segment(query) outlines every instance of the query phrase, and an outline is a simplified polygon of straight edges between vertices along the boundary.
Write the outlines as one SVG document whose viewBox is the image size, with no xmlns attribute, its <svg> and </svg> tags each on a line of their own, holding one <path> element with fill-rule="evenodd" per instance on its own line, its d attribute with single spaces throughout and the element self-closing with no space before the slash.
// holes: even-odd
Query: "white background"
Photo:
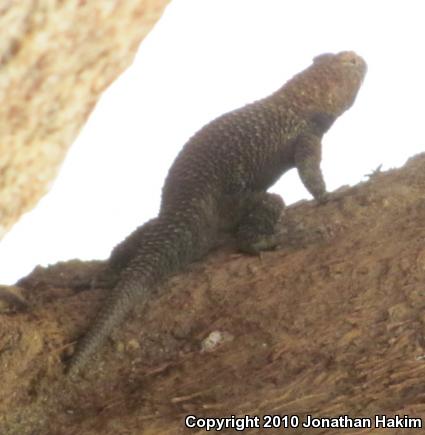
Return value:
<svg viewBox="0 0 425 435">
<path fill-rule="evenodd" d="M 0 244 L 0 282 L 5 284 L 14 282 L 38 264 L 47 264 L 71 258 L 93 259 L 107 257 L 112 247 L 135 228 L 157 212 L 162 182 L 172 161 L 187 139 L 206 122 L 220 114 L 274 91 L 293 75 L 308 66 L 314 56 L 324 52 L 355 50 L 366 59 L 370 69 L 354 107 L 338 120 L 324 139 L 322 167 L 329 191 L 346 184 L 356 184 L 381 163 L 385 169 L 403 164 L 408 157 L 425 150 L 424 124 L 425 112 L 425 1 L 416 0 L 173 0 L 160 21 L 142 44 L 134 64 L 107 90 L 74 144 L 51 191 L 32 212 L 25 215 Z M 298 179 L 295 171 L 290 171 L 272 188 L 290 203 L 309 196 Z"/>
</svg>

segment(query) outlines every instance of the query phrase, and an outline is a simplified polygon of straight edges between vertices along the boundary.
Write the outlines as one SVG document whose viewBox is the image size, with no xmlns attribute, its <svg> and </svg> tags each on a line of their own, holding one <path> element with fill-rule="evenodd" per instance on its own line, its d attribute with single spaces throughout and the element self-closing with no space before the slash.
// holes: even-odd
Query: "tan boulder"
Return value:
<svg viewBox="0 0 425 435">
<path fill-rule="evenodd" d="M 30 209 L 49 188 L 66 153 L 103 91 L 132 61 L 139 44 L 160 16 L 168 0 L 63 1 L 42 0 L 35 2 L 2 2 L 0 9 L 0 222 L 0 239 L 22 213 Z"/>
</svg>

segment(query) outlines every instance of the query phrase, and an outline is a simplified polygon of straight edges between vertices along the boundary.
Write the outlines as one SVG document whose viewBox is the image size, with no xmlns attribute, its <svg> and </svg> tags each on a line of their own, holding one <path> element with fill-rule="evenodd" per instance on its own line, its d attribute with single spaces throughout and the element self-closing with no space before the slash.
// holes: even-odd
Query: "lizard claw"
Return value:
<svg viewBox="0 0 425 435">
<path fill-rule="evenodd" d="M 330 198 L 330 194 L 327 192 L 322 193 L 324 194 L 320 194 L 320 195 L 315 197 L 316 200 L 319 205 L 323 205 L 329 202 Z"/>
</svg>

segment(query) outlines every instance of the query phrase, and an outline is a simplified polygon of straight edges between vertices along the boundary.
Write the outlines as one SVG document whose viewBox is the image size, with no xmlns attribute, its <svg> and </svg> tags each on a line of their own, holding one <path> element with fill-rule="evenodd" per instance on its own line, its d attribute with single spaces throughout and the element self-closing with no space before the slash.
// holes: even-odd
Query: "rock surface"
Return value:
<svg viewBox="0 0 425 435">
<path fill-rule="evenodd" d="M 22 213 L 30 209 L 46 191 L 53 180 L 69 146 L 73 141 L 104 89 L 131 63 L 140 42 L 159 17 L 169 0 L 134 0 L 80 1 L 42 0 L 26 2 L 2 1 L 0 7 L 0 188 L 0 239 Z"/>
<path fill-rule="evenodd" d="M 370 181 L 334 192 L 327 204 L 321 206 L 305 201 L 288 208 L 285 225 L 286 241 L 278 250 L 254 257 L 236 254 L 230 246 L 219 249 L 162 285 L 144 313 L 136 308 L 120 332 L 116 331 L 81 377 L 71 381 L 63 376 L 62 358 L 71 352 L 73 338 L 86 329 L 106 294 L 108 283 L 99 281 L 93 290 L 84 287 L 102 268 L 101 262 L 84 263 L 75 261 L 36 270 L 17 284 L 28 304 L 27 312 L 0 315 L 0 433 L 9 435 L 180 434 L 205 432 L 184 427 L 184 416 L 276 415 L 325 416 L 372 417 L 377 414 L 419 417 L 425 422 L 425 154 L 412 159 L 401 169 L 371 175 Z M 395 430 L 371 427 L 366 429 L 321 429 L 312 432 L 323 434 L 409 434 L 410 430 L 402 428 Z M 282 429 L 251 429 L 249 434 L 282 433 Z M 287 428 L 284 433 L 307 433 L 303 428 Z"/>
</svg>

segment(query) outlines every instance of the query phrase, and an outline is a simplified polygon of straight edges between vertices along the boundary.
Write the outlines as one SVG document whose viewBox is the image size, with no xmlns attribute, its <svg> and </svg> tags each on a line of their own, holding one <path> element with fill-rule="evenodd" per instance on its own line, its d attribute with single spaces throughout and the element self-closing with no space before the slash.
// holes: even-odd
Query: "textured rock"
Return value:
<svg viewBox="0 0 425 435">
<path fill-rule="evenodd" d="M 184 429 L 185 415 L 207 417 L 282 415 L 329 417 L 341 416 L 372 418 L 377 414 L 425 419 L 425 288 L 425 153 L 409 161 L 404 168 L 372 175 L 370 181 L 332 193 L 329 202 L 320 206 L 307 200 L 288 208 L 282 230 L 287 229 L 286 241 L 274 252 L 264 252 L 261 257 L 236 254 L 230 246 L 221 248 L 164 283 L 145 311 L 136 306 L 121 329 L 114 333 L 82 375 L 74 380 L 64 377 L 62 358 L 71 353 L 72 341 L 85 329 L 113 284 L 102 271 L 102 263 L 74 261 L 38 269 L 17 284 L 28 310 L 0 316 L 0 434 L 31 435 L 203 434 L 203 429 Z M 363 430 L 327 428 L 310 432 L 325 435 L 346 434 L 410 434 L 411 430 L 370 427 Z M 248 434 L 310 434 L 300 426 L 275 429 L 253 428 Z M 87 285 L 95 277 L 95 287 L 88 291 Z M 223 430 L 222 434 L 234 434 L 235 430 Z"/>
<path fill-rule="evenodd" d="M 128 0 L 84 1 L 39 0 L 28 2 L 2 1 L 0 7 L 0 222 L 0 239 L 24 211 L 29 210 L 47 190 L 57 171 L 69 147 L 103 91 L 131 62 L 140 42 L 160 16 L 168 0 Z"/>
</svg>

